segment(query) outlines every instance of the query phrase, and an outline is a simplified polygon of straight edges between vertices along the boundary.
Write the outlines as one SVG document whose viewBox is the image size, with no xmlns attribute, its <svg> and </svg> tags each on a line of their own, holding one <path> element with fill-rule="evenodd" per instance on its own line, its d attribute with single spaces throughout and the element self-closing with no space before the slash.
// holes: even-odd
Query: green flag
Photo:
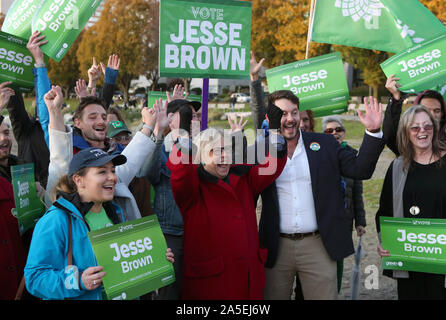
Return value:
<svg viewBox="0 0 446 320">
<path fill-rule="evenodd" d="M 166 92 L 156 91 L 149 91 L 148 95 L 147 106 L 148 108 L 152 108 L 156 101 L 157 100 L 161 98 L 163 101 L 163 106 L 166 99 L 167 101 L 167 96 Z M 202 102 L 202 96 L 200 95 L 195 95 L 191 94 L 187 96 L 187 100 L 192 101 Z"/>
<path fill-rule="evenodd" d="M 2 26 L 2 31 L 22 38 L 27 39 L 31 36 L 31 28 L 32 20 L 33 16 L 42 0 L 16 0 L 9 9 Z"/>
<path fill-rule="evenodd" d="M 162 0 L 160 10 L 160 41 L 159 68 L 161 76 L 170 77 L 224 78 L 236 79 L 243 78 L 249 78 L 249 67 L 251 36 L 251 17 L 252 11 L 250 2 L 227 0 Z"/>
<path fill-rule="evenodd" d="M 416 0 L 317 0 L 312 25 L 312 41 L 325 43 L 329 43 L 397 53 L 424 41 L 446 32 L 446 28 L 432 13 Z"/>
</svg>

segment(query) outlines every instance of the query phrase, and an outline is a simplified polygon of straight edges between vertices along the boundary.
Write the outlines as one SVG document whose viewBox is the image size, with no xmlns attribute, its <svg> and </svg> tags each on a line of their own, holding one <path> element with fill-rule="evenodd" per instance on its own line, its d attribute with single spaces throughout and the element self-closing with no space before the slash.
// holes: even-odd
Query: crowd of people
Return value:
<svg viewBox="0 0 446 320">
<path fill-rule="evenodd" d="M 361 181 L 371 177 L 385 144 L 398 156 L 389 168 L 385 178 L 376 219 L 377 231 L 380 216 L 431 218 L 445 218 L 446 189 L 442 183 L 445 174 L 446 107 L 442 95 L 429 89 L 418 96 L 415 105 L 401 115 L 405 94 L 399 91 L 398 77 L 390 76 L 386 84 L 391 97 L 383 118 L 382 105 L 372 97 L 364 99 L 365 112 L 358 111 L 358 118 L 366 130 L 359 152 L 345 142 L 346 128 L 338 116 L 323 117 L 321 133 L 316 133 L 314 115 L 311 110 L 301 111 L 299 98 L 289 90 L 274 91 L 265 99 L 259 75 L 264 59 L 257 61 L 252 52 L 250 64 L 250 86 L 252 117 L 255 129 L 263 129 L 263 134 L 257 137 L 253 146 L 247 146 L 243 132 L 247 120 L 229 117 L 230 132 L 212 127 L 198 133 L 193 129 L 201 126 L 201 103 L 188 100 L 181 82 L 175 82 L 166 102 L 158 99 L 152 108 L 142 107 L 140 128 L 134 135 L 117 107 L 112 106 L 113 93 L 121 62 L 117 55 L 111 55 L 106 66 L 94 59 L 88 73 L 88 83 L 81 79 L 75 84 L 79 103 L 73 115 L 73 126 L 65 125 L 62 110 L 64 99 L 60 86 L 51 84 L 40 47 L 48 42 L 36 31 L 30 38 L 27 46 L 35 61 L 36 112 L 34 116 L 28 116 L 21 91 L 12 89 L 10 82 L 0 83 L 0 113 L 5 107 L 9 113 L 10 125 L 0 115 L 0 271 L 0 299 L 73 299 L 100 300 L 104 298 L 102 280 L 108 272 L 97 261 L 86 233 L 156 213 L 167 244 L 166 258 L 174 266 L 175 282 L 140 298 L 167 300 L 192 299 L 290 299 L 294 290 L 296 299 L 337 299 L 343 274 L 343 260 L 354 253 L 352 230 L 360 237 L 366 233 L 366 223 Z M 15 204 L 10 170 L 15 164 L 34 163 L 36 185 L 48 209 L 32 230 L 20 236 L 16 218 L 10 214 Z M 399 299 L 446 298 L 445 275 L 416 272 L 384 272 L 397 280 Z M 252 148 L 265 150 L 256 154 L 254 163 L 239 161 Z M 18 156 L 11 155 L 12 134 L 18 143 Z M 67 272 L 78 278 L 70 287 L 65 284 Z M 379 242 L 378 251 L 381 256 L 391 255 Z M 255 212 L 260 199 L 262 208 L 259 223 Z M 104 82 L 101 90 L 95 89 L 103 74 Z M 151 203 L 151 186 L 155 197 Z"/>
</svg>

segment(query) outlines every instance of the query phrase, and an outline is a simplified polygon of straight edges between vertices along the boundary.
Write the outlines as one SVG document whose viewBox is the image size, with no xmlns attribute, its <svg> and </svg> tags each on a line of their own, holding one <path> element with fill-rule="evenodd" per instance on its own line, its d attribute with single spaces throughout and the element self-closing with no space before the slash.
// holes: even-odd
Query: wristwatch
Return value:
<svg viewBox="0 0 446 320">
<path fill-rule="evenodd" d="M 36 68 L 42 68 L 46 66 L 44 62 L 39 62 L 41 63 L 35 63 L 34 66 Z"/>
</svg>

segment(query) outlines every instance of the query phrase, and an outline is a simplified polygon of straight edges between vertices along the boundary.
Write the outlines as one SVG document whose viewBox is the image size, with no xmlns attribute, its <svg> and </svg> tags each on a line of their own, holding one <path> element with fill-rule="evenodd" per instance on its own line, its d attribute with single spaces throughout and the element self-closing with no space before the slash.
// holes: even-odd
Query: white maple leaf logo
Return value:
<svg viewBox="0 0 446 320">
<path fill-rule="evenodd" d="M 349 16 L 356 22 L 362 18 L 369 23 L 373 16 L 381 16 L 381 10 L 385 6 L 378 0 L 335 0 L 335 7 L 342 9 L 342 13 L 345 18 Z"/>
</svg>

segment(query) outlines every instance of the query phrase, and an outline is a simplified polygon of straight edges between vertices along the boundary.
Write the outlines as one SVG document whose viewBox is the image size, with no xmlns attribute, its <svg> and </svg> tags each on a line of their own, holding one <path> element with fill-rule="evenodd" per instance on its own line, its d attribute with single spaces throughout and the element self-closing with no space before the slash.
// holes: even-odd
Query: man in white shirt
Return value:
<svg viewBox="0 0 446 320">
<path fill-rule="evenodd" d="M 268 100 L 267 115 L 271 108 L 280 108 L 283 112 L 280 127 L 282 136 L 287 140 L 288 160 L 284 170 L 277 180 L 262 193 L 262 212 L 259 229 L 259 238 L 261 246 L 268 249 L 268 258 L 265 264 L 266 270 L 266 284 L 264 292 L 265 299 L 290 299 L 297 272 L 305 299 L 337 299 L 337 272 L 336 261 L 351 255 L 354 251 L 350 227 L 345 213 L 341 187 L 341 176 L 362 180 L 371 178 L 384 144 L 381 131 L 382 107 L 375 99 L 369 103 L 365 98 L 366 114 L 359 113 L 360 120 L 367 130 L 358 156 L 340 147 L 339 143 L 330 135 L 300 131 L 299 100 L 291 91 L 283 90 L 272 93 Z M 251 59 L 252 101 L 264 101 L 258 94 L 261 90 L 252 87 L 260 85 L 257 77 L 258 70 L 255 60 Z M 262 110 L 257 106 L 253 106 L 253 110 Z"/>
</svg>

